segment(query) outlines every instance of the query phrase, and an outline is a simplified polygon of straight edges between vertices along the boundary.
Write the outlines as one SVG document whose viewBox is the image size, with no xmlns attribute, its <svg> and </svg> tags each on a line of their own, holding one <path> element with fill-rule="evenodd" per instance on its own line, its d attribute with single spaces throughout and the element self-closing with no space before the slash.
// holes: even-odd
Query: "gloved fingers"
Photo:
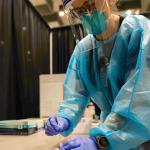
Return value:
<svg viewBox="0 0 150 150">
<path fill-rule="evenodd" d="M 70 140 L 64 143 L 60 148 L 61 150 L 65 149 L 63 150 L 71 150 L 75 148 L 79 148 L 81 144 L 76 140 L 72 140 L 74 139 Z"/>
<path fill-rule="evenodd" d="M 59 150 L 66 150 L 62 147 L 60 147 Z"/>
<path fill-rule="evenodd" d="M 48 130 L 45 130 L 45 134 L 49 136 L 57 135 L 58 133 L 50 129 L 46 129 Z"/>
<path fill-rule="evenodd" d="M 51 126 L 53 127 L 56 132 L 60 132 L 60 128 L 58 124 L 59 120 L 58 121 L 57 117 L 52 117 L 50 121 Z"/>
<path fill-rule="evenodd" d="M 66 120 L 62 118 L 56 117 L 52 117 L 50 122 L 52 127 L 54 128 L 56 132 L 60 132 L 59 133 L 64 131 L 65 129 L 65 124 Z"/>
<path fill-rule="evenodd" d="M 67 120 L 64 119 L 59 117 L 53 116 L 54 117 L 50 117 L 48 120 L 45 128 L 45 132 L 46 134 L 51 136 L 56 135 L 64 131 L 65 129 L 65 125 L 67 129 L 68 123 L 67 125 Z"/>
<path fill-rule="evenodd" d="M 86 150 L 84 149 L 79 147 L 79 148 L 67 149 L 66 149 L 62 147 L 63 148 L 58 149 L 61 150 Z"/>
<path fill-rule="evenodd" d="M 65 118 L 58 119 L 60 118 L 57 118 L 58 128 L 59 128 L 59 132 L 62 132 L 67 128 L 66 123 L 67 120 L 63 119 Z"/>
<path fill-rule="evenodd" d="M 81 147 L 79 147 L 77 148 L 70 149 L 73 150 L 88 150 Z"/>
<path fill-rule="evenodd" d="M 49 135 L 50 136 L 56 135 L 58 133 L 51 127 L 50 123 L 46 123 L 48 124 L 45 126 L 45 134 Z"/>
<path fill-rule="evenodd" d="M 61 150 L 98 150 L 98 149 L 93 140 L 90 138 L 85 137 L 81 136 L 78 136 L 74 138 L 72 139 L 71 139 L 63 144 L 60 149 Z"/>
<path fill-rule="evenodd" d="M 77 136 L 73 138 L 71 138 L 67 141 L 63 143 L 63 147 L 64 146 L 71 142 L 78 143 L 80 143 L 79 140 L 82 136 Z"/>
<path fill-rule="evenodd" d="M 68 145 L 69 142 L 71 142 L 75 140 L 75 138 L 72 138 L 62 144 L 63 147 L 67 145 Z"/>
<path fill-rule="evenodd" d="M 51 125 L 50 123 L 51 119 L 52 118 L 49 118 L 46 124 L 45 129 L 45 133 L 50 136 L 52 136 L 58 134 L 55 130 Z"/>
</svg>

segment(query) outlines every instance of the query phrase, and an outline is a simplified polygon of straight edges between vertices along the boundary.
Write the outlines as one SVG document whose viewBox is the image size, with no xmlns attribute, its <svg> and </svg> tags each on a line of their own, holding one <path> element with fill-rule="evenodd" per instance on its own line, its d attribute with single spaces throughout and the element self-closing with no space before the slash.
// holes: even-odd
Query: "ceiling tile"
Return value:
<svg viewBox="0 0 150 150">
<path fill-rule="evenodd" d="M 43 5 L 46 4 L 46 0 L 30 0 L 31 3 L 35 6 Z"/>
</svg>

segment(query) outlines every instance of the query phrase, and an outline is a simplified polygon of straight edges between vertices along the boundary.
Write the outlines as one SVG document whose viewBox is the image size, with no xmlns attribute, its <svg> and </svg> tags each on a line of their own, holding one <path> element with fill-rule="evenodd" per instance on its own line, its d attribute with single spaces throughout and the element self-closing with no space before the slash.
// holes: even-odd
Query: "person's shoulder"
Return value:
<svg viewBox="0 0 150 150">
<path fill-rule="evenodd" d="M 141 15 L 129 15 L 125 17 L 120 27 L 118 36 L 121 38 L 126 39 L 128 39 L 132 33 L 136 32 L 140 32 L 138 31 L 142 32 L 147 30 L 150 29 L 150 20 L 147 18 Z"/>
<path fill-rule="evenodd" d="M 75 60 L 78 62 L 78 60 L 81 58 L 79 57 L 81 53 L 86 51 L 91 48 L 91 42 L 93 42 L 95 38 L 91 35 L 89 33 L 88 35 L 79 41 L 76 45 L 72 55 L 71 58 L 70 65 L 72 61 Z"/>
<path fill-rule="evenodd" d="M 75 51 L 79 52 L 83 52 L 91 49 L 93 46 L 95 39 L 93 35 L 92 34 L 88 34 L 88 35 L 84 37 L 84 38 L 79 41 L 75 48 Z"/>
<path fill-rule="evenodd" d="M 122 23 L 122 26 L 126 26 L 128 28 L 135 29 L 135 28 L 150 29 L 150 20 L 144 16 L 142 15 L 129 15 L 125 17 Z"/>
</svg>

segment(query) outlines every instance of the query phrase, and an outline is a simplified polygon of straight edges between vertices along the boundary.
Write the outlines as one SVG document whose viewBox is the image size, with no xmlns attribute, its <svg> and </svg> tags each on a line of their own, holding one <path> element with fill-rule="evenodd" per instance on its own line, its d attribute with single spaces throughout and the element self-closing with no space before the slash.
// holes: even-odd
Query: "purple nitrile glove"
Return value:
<svg viewBox="0 0 150 150">
<path fill-rule="evenodd" d="M 69 125 L 69 121 L 66 119 L 61 117 L 55 116 L 51 117 L 49 117 L 49 120 L 48 118 L 45 128 L 45 133 L 49 136 L 57 135 L 58 134 L 68 129 Z"/>
<path fill-rule="evenodd" d="M 93 138 L 80 136 L 78 136 L 76 137 L 72 139 L 71 139 L 63 144 L 60 148 L 59 150 L 100 150 L 100 148 L 98 148 Z"/>
</svg>

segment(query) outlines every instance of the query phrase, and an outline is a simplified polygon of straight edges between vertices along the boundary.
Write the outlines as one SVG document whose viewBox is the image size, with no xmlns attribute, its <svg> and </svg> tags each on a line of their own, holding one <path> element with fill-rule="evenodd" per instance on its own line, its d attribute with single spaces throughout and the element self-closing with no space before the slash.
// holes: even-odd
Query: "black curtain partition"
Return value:
<svg viewBox="0 0 150 150">
<path fill-rule="evenodd" d="M 76 44 L 75 40 L 75 36 L 74 38 L 71 28 L 71 26 L 63 26 L 65 27 L 61 27 L 52 29 L 52 43 L 53 63 L 53 73 L 56 74 L 62 73 L 66 73 L 66 72 L 70 58 L 74 49 Z M 75 29 L 77 37 L 81 37 L 84 36 L 83 29 L 81 25 L 82 24 L 77 24 L 74 29 Z"/>
<path fill-rule="evenodd" d="M 61 73 L 65 73 L 67 68 L 70 57 L 74 49 L 75 45 L 75 41 L 70 27 L 68 26 L 66 27 L 56 28 L 52 30 L 52 38 L 53 44 L 52 48 L 53 58 L 53 72 L 54 74 Z"/>
<path fill-rule="evenodd" d="M 36 11 L 31 5 L 28 0 L 1 0 L 0 3 L 0 71 L 0 78 L 1 82 L 0 93 L 0 105 L 1 103 L 0 112 L 0 120 L 9 119 L 17 119 L 31 117 L 39 117 L 39 75 L 42 74 L 49 73 L 49 47 L 50 45 L 49 40 L 49 36 L 50 30 L 49 28 Z"/>
<path fill-rule="evenodd" d="M 13 56 L 13 48 L 12 43 L 13 45 L 12 38 L 12 1 L 10 0 L 0 0 L 0 119 L 13 118 L 16 113 L 16 106 L 13 104 L 16 103 L 16 98 L 15 100 L 16 95 L 14 87 L 15 87 L 14 78 L 14 70 L 13 59 L 12 54 Z M 13 107 L 10 106 L 14 105 L 13 106 Z M 6 17 L 7 15 L 7 19 Z M 7 109 L 7 113 L 6 111 Z"/>
</svg>

